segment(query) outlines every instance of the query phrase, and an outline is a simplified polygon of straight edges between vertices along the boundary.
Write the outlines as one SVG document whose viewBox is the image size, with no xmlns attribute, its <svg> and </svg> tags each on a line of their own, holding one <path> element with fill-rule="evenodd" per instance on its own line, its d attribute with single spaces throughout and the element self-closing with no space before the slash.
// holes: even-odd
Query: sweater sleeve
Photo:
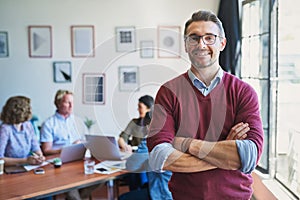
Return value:
<svg viewBox="0 0 300 200">
<path fill-rule="evenodd" d="M 263 147 L 263 133 L 262 122 L 260 114 L 259 106 L 258 97 L 255 91 L 250 85 L 246 84 L 245 84 L 240 87 L 239 93 L 237 95 L 238 99 L 239 99 L 237 107 L 236 122 L 244 122 L 249 124 L 250 129 L 247 133 L 247 140 L 251 140 L 256 146 L 257 150 L 256 164 L 257 163 L 262 153 Z"/>
<path fill-rule="evenodd" d="M 152 120 L 150 126 L 150 130 L 147 139 L 147 145 L 150 153 L 154 147 L 159 144 L 164 143 L 172 143 L 175 136 L 175 122 L 173 116 L 173 107 L 174 97 L 172 96 L 172 92 L 168 89 L 166 87 L 162 86 L 158 92 L 155 100 L 154 111 L 153 109 Z"/>
</svg>

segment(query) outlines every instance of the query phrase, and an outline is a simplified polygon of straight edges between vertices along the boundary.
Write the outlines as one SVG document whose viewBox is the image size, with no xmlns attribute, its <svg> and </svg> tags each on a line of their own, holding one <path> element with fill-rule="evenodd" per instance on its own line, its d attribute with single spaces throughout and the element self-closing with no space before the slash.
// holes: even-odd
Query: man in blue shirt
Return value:
<svg viewBox="0 0 300 200">
<path fill-rule="evenodd" d="M 41 137 L 40 142 L 41 140 L 42 149 L 45 155 L 49 155 L 56 154 L 60 153 L 62 147 L 68 145 L 78 143 L 84 139 L 84 134 L 87 133 L 87 129 L 84 125 L 83 121 L 78 118 L 72 114 L 73 110 L 73 93 L 69 91 L 65 90 L 60 90 L 56 93 L 54 102 L 57 108 L 55 114 L 47 119 L 42 125 L 41 132 Z"/>
</svg>

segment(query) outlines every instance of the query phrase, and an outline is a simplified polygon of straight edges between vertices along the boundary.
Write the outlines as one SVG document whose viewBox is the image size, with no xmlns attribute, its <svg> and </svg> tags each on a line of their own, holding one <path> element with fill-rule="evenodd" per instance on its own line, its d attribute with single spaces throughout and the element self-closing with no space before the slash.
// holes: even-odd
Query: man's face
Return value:
<svg viewBox="0 0 300 200">
<path fill-rule="evenodd" d="M 59 103 L 58 106 L 58 112 L 63 115 L 70 115 L 72 113 L 73 107 L 73 95 L 71 94 L 66 94 L 66 96 L 65 94 Z"/>
<path fill-rule="evenodd" d="M 226 39 L 224 38 L 216 37 L 215 43 L 211 45 L 207 45 L 203 42 L 203 38 L 202 37 L 197 45 L 189 45 L 186 40 L 185 45 L 185 49 L 188 54 L 192 64 L 196 69 L 206 68 L 207 67 L 215 65 L 219 65 L 218 61 L 220 52 L 221 51 L 225 48 L 226 43 Z M 219 31 L 220 33 L 218 26 L 214 23 L 210 21 L 195 21 L 197 22 L 192 22 L 188 27 L 186 32 L 186 36 L 196 35 L 197 36 L 202 36 L 207 34 L 211 34 L 219 36 Z"/>
</svg>

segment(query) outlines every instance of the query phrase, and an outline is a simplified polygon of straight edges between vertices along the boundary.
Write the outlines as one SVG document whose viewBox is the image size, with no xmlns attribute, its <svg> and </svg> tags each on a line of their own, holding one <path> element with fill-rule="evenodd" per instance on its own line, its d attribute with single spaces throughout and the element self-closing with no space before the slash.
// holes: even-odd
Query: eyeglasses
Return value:
<svg viewBox="0 0 300 200">
<path fill-rule="evenodd" d="M 213 45 L 215 43 L 216 39 L 216 37 L 220 37 L 220 36 L 212 34 L 206 34 L 201 36 L 195 35 L 190 35 L 185 37 L 185 41 L 186 41 L 188 45 L 193 46 L 195 46 L 199 44 L 201 37 L 203 42 L 206 45 Z"/>
</svg>

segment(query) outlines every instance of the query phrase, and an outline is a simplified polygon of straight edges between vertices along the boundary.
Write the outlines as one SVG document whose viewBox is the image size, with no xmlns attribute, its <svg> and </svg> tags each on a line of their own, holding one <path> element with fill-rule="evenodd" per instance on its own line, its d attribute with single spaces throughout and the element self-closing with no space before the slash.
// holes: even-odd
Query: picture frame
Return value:
<svg viewBox="0 0 300 200">
<path fill-rule="evenodd" d="M 72 26 L 71 27 L 71 51 L 72 57 L 94 57 L 95 55 L 95 39 L 94 26 L 92 25 L 74 25 Z"/>
<path fill-rule="evenodd" d="M 127 27 L 117 27 L 115 28 L 116 34 L 116 51 L 118 52 L 122 52 L 135 51 L 136 49 L 136 43 L 135 28 L 134 26 L 131 26 Z"/>
<path fill-rule="evenodd" d="M 181 48 L 181 27 L 179 26 L 158 26 L 158 57 L 161 58 L 180 58 Z"/>
<path fill-rule="evenodd" d="M 102 105 L 100 104 L 105 104 L 105 74 L 103 73 L 84 73 L 82 77 L 83 77 L 83 103 L 86 104 L 96 104 Z"/>
<path fill-rule="evenodd" d="M 119 87 L 120 91 L 138 91 L 139 89 L 139 70 L 138 66 L 119 66 Z"/>
<path fill-rule="evenodd" d="M 4 31 L 0 31 L 0 58 L 8 57 L 9 56 L 8 41 L 8 32 Z"/>
<path fill-rule="evenodd" d="M 144 40 L 140 41 L 140 57 L 143 58 L 153 58 L 154 56 L 154 42 L 151 40 Z"/>
<path fill-rule="evenodd" d="M 72 73 L 71 62 L 67 61 L 55 61 L 57 62 L 53 62 L 53 74 L 54 82 L 59 83 L 65 83 L 72 82 Z"/>
<path fill-rule="evenodd" d="M 28 26 L 29 48 L 29 57 L 36 58 L 51 58 L 52 56 L 52 27 L 50 26 Z"/>
</svg>

